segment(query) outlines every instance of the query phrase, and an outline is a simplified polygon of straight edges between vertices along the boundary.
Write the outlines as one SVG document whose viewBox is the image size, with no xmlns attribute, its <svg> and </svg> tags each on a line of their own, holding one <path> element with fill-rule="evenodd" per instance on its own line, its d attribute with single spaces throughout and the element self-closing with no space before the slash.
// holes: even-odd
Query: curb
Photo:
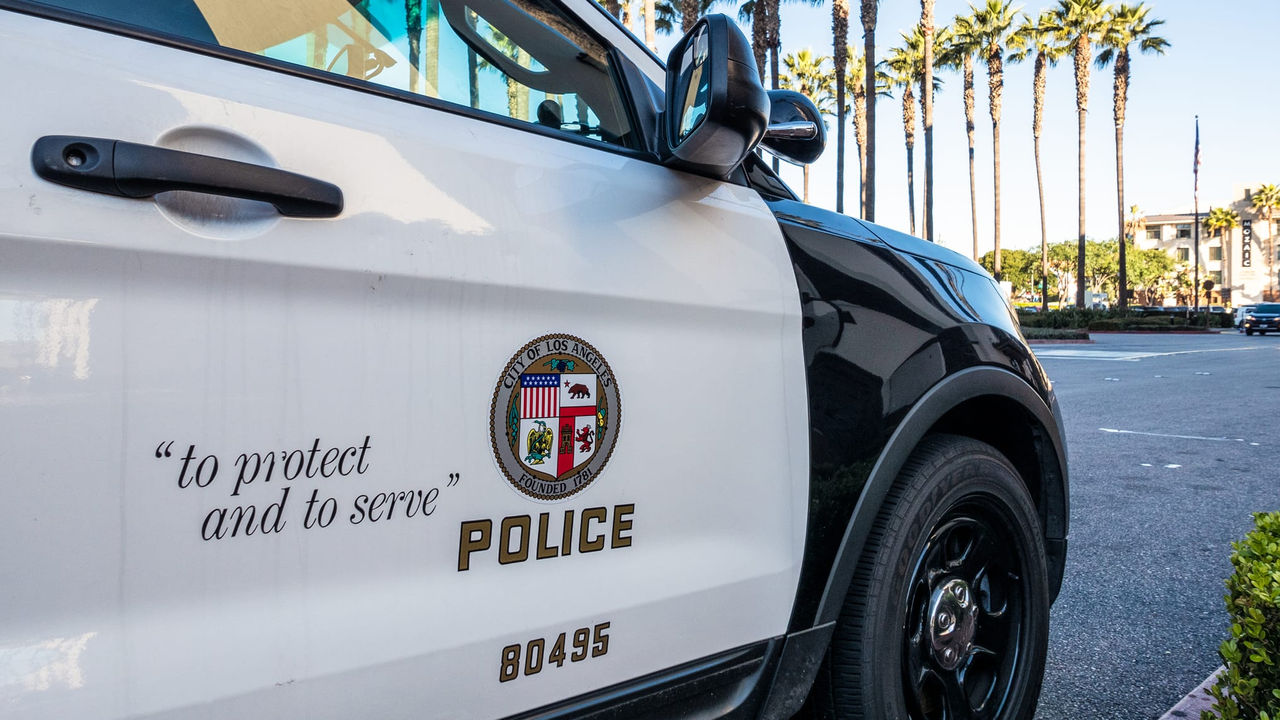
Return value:
<svg viewBox="0 0 1280 720">
<path fill-rule="evenodd" d="M 1211 710 L 1213 699 L 1208 693 L 1208 688 L 1214 684 L 1225 668 L 1219 667 L 1197 687 L 1189 693 L 1175 706 L 1161 716 L 1159 720 L 1180 720 L 1187 718 L 1198 720 L 1203 712 Z"/>
</svg>

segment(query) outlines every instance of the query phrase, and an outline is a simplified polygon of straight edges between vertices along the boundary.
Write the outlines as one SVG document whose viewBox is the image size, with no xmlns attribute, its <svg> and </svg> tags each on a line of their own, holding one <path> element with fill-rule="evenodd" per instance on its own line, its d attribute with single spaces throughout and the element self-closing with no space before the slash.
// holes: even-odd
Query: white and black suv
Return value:
<svg viewBox="0 0 1280 720">
<path fill-rule="evenodd" d="M 796 93 L 764 91 L 744 35 L 722 15 L 702 19 L 663 64 L 590 0 L 0 0 L 0 139 L 0 578 L 0 718 L 92 718 L 1028 718 L 1043 675 L 1050 605 L 1061 584 L 1068 520 L 1066 449 L 1053 392 L 996 285 L 975 263 L 927 242 L 799 203 L 753 150 L 812 162 L 826 141 L 816 109 Z"/>
</svg>

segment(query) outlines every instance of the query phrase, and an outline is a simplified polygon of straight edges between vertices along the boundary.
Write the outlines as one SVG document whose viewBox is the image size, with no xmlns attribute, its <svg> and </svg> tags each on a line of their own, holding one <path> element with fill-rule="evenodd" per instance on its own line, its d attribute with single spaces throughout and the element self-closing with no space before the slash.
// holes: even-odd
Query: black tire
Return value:
<svg viewBox="0 0 1280 720">
<path fill-rule="evenodd" d="M 1038 513 L 1016 469 L 996 450 L 987 444 L 959 436 L 935 435 L 926 439 L 909 460 L 877 516 L 834 634 L 829 657 L 832 708 L 841 720 L 1031 719 L 1040 693 L 1048 638 L 1049 590 L 1046 556 Z"/>
<path fill-rule="evenodd" d="M 1251 329 L 1245 329 L 1245 334 L 1248 336 L 1252 336 L 1255 332 Z"/>
</svg>

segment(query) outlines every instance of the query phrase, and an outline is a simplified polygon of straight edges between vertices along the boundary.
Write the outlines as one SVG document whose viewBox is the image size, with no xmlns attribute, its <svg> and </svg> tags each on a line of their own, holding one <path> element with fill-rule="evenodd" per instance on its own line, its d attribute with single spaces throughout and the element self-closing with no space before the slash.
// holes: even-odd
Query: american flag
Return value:
<svg viewBox="0 0 1280 720">
<path fill-rule="evenodd" d="M 522 374 L 521 379 L 521 419 L 558 417 L 559 413 L 560 374 Z"/>
<path fill-rule="evenodd" d="M 1198 172 L 1201 164 L 1200 139 L 1198 121 L 1198 116 L 1196 116 L 1195 125 L 1195 139 L 1194 162 L 1193 171 L 1195 178 L 1195 185 L 1198 190 Z"/>
</svg>

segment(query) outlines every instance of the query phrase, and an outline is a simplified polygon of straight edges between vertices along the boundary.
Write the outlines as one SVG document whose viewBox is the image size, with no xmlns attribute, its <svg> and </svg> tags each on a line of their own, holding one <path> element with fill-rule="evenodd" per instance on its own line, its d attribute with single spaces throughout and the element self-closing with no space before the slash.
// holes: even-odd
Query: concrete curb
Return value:
<svg viewBox="0 0 1280 720">
<path fill-rule="evenodd" d="M 1199 720 L 1201 712 L 1210 710 L 1214 701 L 1208 693 L 1208 688 L 1214 684 L 1225 668 L 1220 666 L 1196 688 L 1189 693 L 1175 706 L 1161 716 L 1160 720 L 1181 720 L 1187 718 L 1194 720 Z"/>
</svg>

